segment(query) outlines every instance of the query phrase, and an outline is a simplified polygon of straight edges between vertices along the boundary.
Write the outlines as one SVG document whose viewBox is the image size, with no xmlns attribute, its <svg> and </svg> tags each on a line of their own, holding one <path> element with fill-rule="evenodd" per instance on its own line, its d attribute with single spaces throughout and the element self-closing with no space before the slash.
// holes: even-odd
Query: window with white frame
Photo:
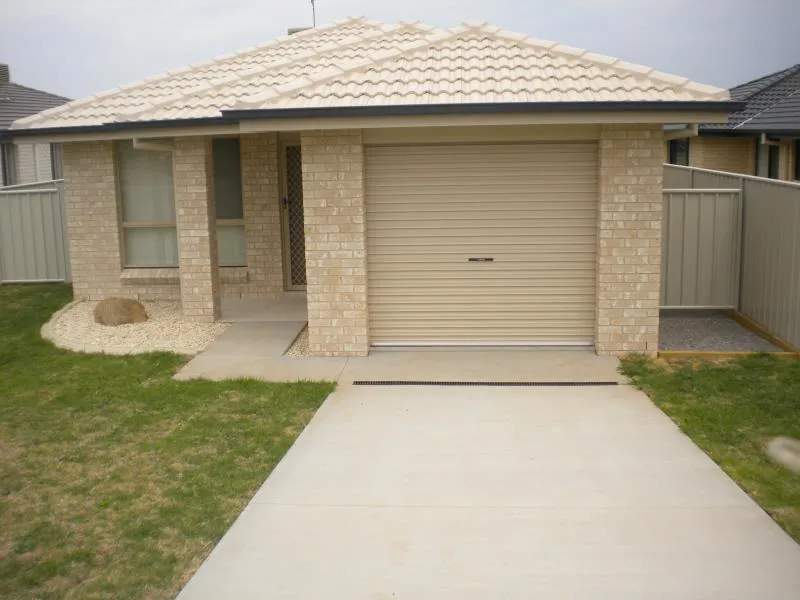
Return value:
<svg viewBox="0 0 800 600">
<path fill-rule="evenodd" d="M 173 157 L 171 151 L 135 149 L 131 140 L 118 142 L 117 149 L 118 174 L 121 208 L 125 267 L 178 267 L 178 253 L 173 175 Z"/>
<path fill-rule="evenodd" d="M 214 193 L 216 209 L 216 217 L 218 252 L 219 266 L 245 266 L 247 262 L 246 255 L 242 193 L 242 180 L 239 138 L 216 138 L 212 140 Z"/>
</svg>

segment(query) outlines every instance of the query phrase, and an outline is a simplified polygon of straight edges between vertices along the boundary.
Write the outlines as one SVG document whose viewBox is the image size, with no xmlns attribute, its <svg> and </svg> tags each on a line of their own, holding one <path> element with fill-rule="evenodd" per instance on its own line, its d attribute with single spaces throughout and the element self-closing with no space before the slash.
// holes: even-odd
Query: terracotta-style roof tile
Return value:
<svg viewBox="0 0 800 600">
<path fill-rule="evenodd" d="M 445 31 L 416 22 L 388 25 L 357 17 L 281 38 L 206 62 L 175 70 L 17 121 L 14 128 L 63 127 L 121 122 L 215 117 L 230 109 L 304 108 L 446 103 L 642 101 L 703 101 L 728 99 L 727 91 L 696 83 L 640 65 L 508 31 L 483 23 L 466 23 Z"/>
</svg>

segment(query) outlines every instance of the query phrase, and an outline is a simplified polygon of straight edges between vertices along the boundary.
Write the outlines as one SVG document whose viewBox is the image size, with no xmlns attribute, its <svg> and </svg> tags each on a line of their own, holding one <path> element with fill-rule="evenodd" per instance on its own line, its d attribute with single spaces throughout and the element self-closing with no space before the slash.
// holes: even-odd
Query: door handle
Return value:
<svg viewBox="0 0 800 600">
<path fill-rule="evenodd" d="M 493 262 L 495 258 L 491 257 L 469 257 L 467 262 Z"/>
</svg>

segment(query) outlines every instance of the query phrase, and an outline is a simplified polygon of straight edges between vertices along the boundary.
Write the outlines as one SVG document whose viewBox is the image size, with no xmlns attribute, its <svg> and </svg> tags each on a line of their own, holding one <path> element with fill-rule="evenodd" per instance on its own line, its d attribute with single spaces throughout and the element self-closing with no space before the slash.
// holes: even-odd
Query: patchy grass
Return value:
<svg viewBox="0 0 800 600">
<path fill-rule="evenodd" d="M 173 381 L 171 377 L 186 359 L 173 354 L 157 353 L 128 357 L 93 356 L 60 351 L 39 337 L 39 326 L 71 297 L 69 287 L 58 285 L 0 286 L 0 591 L 2 598 L 70 599 L 113 598 L 172 598 L 194 571 L 288 448 L 332 389 L 332 384 L 269 384 L 246 380 L 219 383 Z"/>
<path fill-rule="evenodd" d="M 661 409 L 777 521 L 796 541 L 800 542 L 800 477 L 773 462 L 765 453 L 765 443 L 775 436 L 800 437 L 800 361 L 764 355 L 756 355 L 723 362 L 684 361 L 674 362 L 653 361 L 640 357 L 632 357 L 623 361 L 622 370 L 635 384 L 646 392 Z"/>
</svg>

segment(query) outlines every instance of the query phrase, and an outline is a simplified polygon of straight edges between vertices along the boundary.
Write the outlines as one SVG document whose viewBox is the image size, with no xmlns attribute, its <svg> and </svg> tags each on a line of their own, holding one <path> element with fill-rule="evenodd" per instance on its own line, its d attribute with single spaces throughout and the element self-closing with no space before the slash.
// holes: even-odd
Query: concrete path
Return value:
<svg viewBox="0 0 800 600">
<path fill-rule="evenodd" d="M 197 355 L 174 376 L 179 380 L 200 379 L 221 380 L 236 378 L 254 378 L 270 381 L 296 381 L 301 380 L 324 381 L 337 381 L 347 363 L 347 358 L 291 358 L 283 355 L 305 325 L 305 321 L 277 321 L 273 322 L 235 322 L 215 340 L 207 350 Z"/>
<path fill-rule="evenodd" d="M 795 600 L 800 589 L 800 548 L 641 393 L 626 386 L 538 388 L 446 387 L 366 387 L 344 384 L 326 401 L 301 436 L 180 595 L 178 600 L 257 599 L 554 599 Z"/>
</svg>

